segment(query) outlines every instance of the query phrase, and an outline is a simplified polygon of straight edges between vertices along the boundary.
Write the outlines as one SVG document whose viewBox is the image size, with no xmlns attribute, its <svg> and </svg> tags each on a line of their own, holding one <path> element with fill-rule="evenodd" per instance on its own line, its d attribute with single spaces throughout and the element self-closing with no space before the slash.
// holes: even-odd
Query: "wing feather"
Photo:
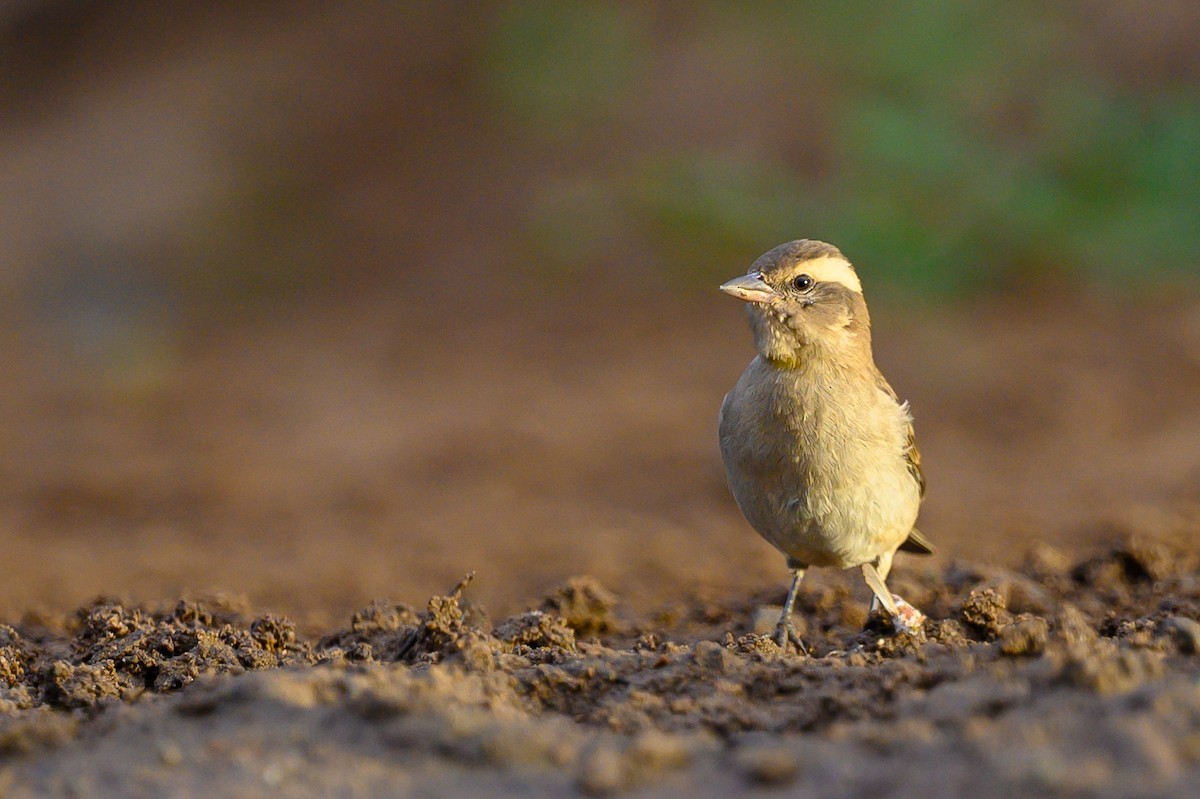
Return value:
<svg viewBox="0 0 1200 799">
<path fill-rule="evenodd" d="M 905 459 L 908 470 L 918 485 L 921 497 L 924 497 L 926 490 L 926 480 L 921 465 L 921 456 L 915 440 L 915 433 L 911 419 L 907 422 L 906 431 L 906 443 L 902 454 Z M 897 394 L 880 372 L 875 369 L 876 386 L 907 411 L 907 404 L 900 401 Z"/>
<path fill-rule="evenodd" d="M 921 455 L 916 443 L 913 425 L 911 419 L 907 422 L 905 447 L 902 453 L 908 470 L 918 487 L 920 498 L 924 498 L 926 491 L 926 480 L 921 464 Z M 900 548 L 904 551 L 925 554 L 932 554 L 934 550 L 932 543 L 915 527 Z M 876 370 L 875 375 L 877 387 L 894 401 L 906 409 L 906 404 L 901 402 L 894 390 L 880 372 Z"/>
</svg>

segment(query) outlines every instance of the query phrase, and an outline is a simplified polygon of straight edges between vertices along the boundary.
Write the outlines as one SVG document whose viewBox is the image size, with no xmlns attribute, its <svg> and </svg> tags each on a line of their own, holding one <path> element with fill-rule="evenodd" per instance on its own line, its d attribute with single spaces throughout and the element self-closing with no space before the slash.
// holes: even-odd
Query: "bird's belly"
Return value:
<svg viewBox="0 0 1200 799">
<path fill-rule="evenodd" d="M 849 447 L 838 452 L 838 464 L 815 462 L 800 455 L 778 457 L 766 452 L 759 463 L 742 463 L 729 470 L 730 485 L 740 508 L 753 527 L 780 551 L 802 564 L 843 568 L 859 565 L 899 547 L 915 524 L 920 500 L 918 487 L 896 455 L 889 459 L 874 457 L 874 453 Z"/>
</svg>

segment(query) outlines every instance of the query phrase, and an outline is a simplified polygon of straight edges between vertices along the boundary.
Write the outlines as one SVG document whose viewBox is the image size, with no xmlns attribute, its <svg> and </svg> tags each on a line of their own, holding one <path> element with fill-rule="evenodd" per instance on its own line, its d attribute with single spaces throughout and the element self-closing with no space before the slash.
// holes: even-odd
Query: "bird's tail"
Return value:
<svg viewBox="0 0 1200 799">
<path fill-rule="evenodd" d="M 912 553 L 929 555 L 934 553 L 935 549 L 932 543 L 917 529 L 913 528 L 904 543 L 900 545 L 899 550 Z"/>
</svg>

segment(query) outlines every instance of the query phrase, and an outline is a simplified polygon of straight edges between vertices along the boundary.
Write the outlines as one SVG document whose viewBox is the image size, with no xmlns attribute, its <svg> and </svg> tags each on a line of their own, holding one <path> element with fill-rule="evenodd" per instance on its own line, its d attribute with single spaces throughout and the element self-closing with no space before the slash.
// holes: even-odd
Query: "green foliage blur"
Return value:
<svg viewBox="0 0 1200 799">
<path fill-rule="evenodd" d="M 909 3 L 710 3 L 676 35 L 721 59 L 718 79 L 732 81 L 750 101 L 784 108 L 770 124 L 792 128 L 759 149 L 724 143 L 717 137 L 654 136 L 654 123 L 638 125 L 637 108 L 650 101 L 672 22 L 635 5 L 537 2 L 513 4 L 496 27 L 482 74 L 506 117 L 556 150 L 618 148 L 623 160 L 602 168 L 567 170 L 535 199 L 527 234 L 541 261 L 568 267 L 623 246 L 637 246 L 662 266 L 708 282 L 776 243 L 803 235 L 833 241 L 873 276 L 917 293 L 963 293 L 1032 280 L 1157 281 L 1197 276 L 1200 260 L 1200 89 L 1188 80 L 1111 71 L 1087 34 L 1090 4 L 922 0 Z"/>
</svg>

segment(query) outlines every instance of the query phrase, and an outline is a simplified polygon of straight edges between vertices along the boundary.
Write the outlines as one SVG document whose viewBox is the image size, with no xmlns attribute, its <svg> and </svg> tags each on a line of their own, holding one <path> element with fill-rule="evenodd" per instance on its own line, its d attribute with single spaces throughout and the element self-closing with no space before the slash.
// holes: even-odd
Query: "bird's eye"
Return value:
<svg viewBox="0 0 1200 799">
<path fill-rule="evenodd" d="M 798 291 L 807 291 L 812 288 L 815 283 L 814 279 L 809 274 L 802 274 L 793 279 L 792 284 Z"/>
</svg>

